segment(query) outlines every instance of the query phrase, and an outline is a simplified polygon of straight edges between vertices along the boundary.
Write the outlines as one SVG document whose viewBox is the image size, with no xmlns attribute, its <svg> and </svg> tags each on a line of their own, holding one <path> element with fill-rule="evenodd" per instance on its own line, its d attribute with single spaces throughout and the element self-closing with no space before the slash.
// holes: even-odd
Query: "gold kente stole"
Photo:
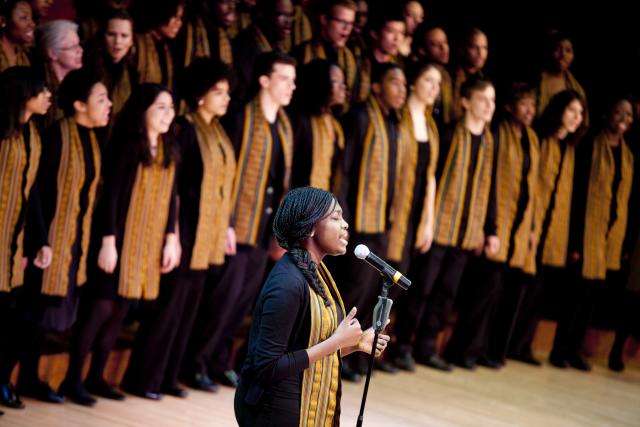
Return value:
<svg viewBox="0 0 640 427">
<path fill-rule="evenodd" d="M 337 57 L 338 64 L 345 74 L 345 80 L 347 87 L 347 95 L 345 103 L 345 106 L 348 107 L 350 95 L 354 89 L 356 81 L 356 75 L 357 69 L 355 59 L 349 48 L 345 47 L 338 48 Z M 323 44 L 319 41 L 310 41 L 304 44 L 303 53 L 303 63 L 306 64 L 315 59 L 328 59 Z"/>
<path fill-rule="evenodd" d="M 132 92 L 129 70 L 127 66 L 123 64 L 123 70 L 121 75 L 118 81 L 114 83 L 111 89 L 110 98 L 112 101 L 112 116 L 114 116 L 121 111 Z"/>
<path fill-rule="evenodd" d="M 538 89 L 537 100 L 537 116 L 541 115 L 550 101 L 557 92 L 553 92 L 549 84 L 550 78 L 547 73 L 543 72 Z M 583 88 L 570 71 L 564 72 L 565 90 L 575 90 L 586 104 L 586 94 Z M 585 120 L 585 124 L 588 124 L 587 117 L 587 113 L 585 110 L 584 114 Z"/>
<path fill-rule="evenodd" d="M 185 27 L 185 53 L 184 64 L 186 68 L 195 58 L 211 57 L 208 35 L 207 29 L 201 17 L 196 17 L 193 22 L 188 22 Z"/>
<path fill-rule="evenodd" d="M 535 204 L 536 216 L 534 222 L 536 233 L 536 242 L 539 238 L 546 215 L 550 218 L 545 240 L 542 244 L 542 264 L 547 266 L 562 267 L 566 265 L 569 231 L 569 224 L 572 196 L 575 153 L 575 146 L 567 145 L 563 156 L 561 144 L 556 138 L 545 138 L 541 144 L 540 172 Z M 554 199 L 553 210 L 548 212 L 552 196 Z"/>
<path fill-rule="evenodd" d="M 8 292 L 12 289 L 23 284 L 24 272 L 22 267 L 24 230 L 23 225 L 18 223 L 21 212 L 26 208 L 25 203 L 27 201 L 37 173 L 41 151 L 41 141 L 34 122 L 29 122 L 30 140 L 25 142 L 22 131 L 0 143 L 0 279 L 0 292 Z M 12 254 L 12 245 L 17 230 L 16 251 Z M 27 142 L 30 146 L 27 154 Z"/>
<path fill-rule="evenodd" d="M 633 154 L 624 140 L 620 139 L 621 161 L 621 177 L 616 196 L 616 218 L 613 224 L 609 228 L 610 220 L 611 203 L 613 198 L 612 188 L 615 171 L 615 162 L 613 150 L 608 141 L 605 133 L 601 133 L 594 139 L 587 197 L 584 236 L 584 256 L 582 272 L 583 277 L 587 279 L 605 279 L 607 270 L 619 270 L 621 265 L 621 253 L 627 225 L 628 203 L 631 190 L 633 171 Z"/>
<path fill-rule="evenodd" d="M 435 205 L 435 222 L 434 241 L 443 246 L 457 246 L 459 241 L 460 223 L 463 217 L 468 180 L 472 178 L 470 201 L 467 222 L 461 245 L 464 250 L 472 250 L 477 248 L 482 244 L 483 232 L 488 204 L 493 162 L 493 138 L 489 130 L 485 128 L 478 150 L 475 170 L 472 177 L 469 169 L 472 150 L 472 136 L 461 120 L 456 127 L 446 159 L 445 165 L 438 186 Z"/>
<path fill-rule="evenodd" d="M 15 48 L 15 53 L 16 55 L 15 60 L 15 64 L 10 64 L 9 59 L 6 55 L 4 49 L 0 46 L 0 72 L 1 72 L 13 66 L 31 66 L 30 61 L 25 51 L 22 47 L 17 45 Z"/>
<path fill-rule="evenodd" d="M 152 83 L 163 84 L 163 77 L 159 54 L 153 36 L 148 32 L 143 34 L 136 34 L 135 39 L 135 43 L 137 62 L 137 69 L 139 73 L 139 83 Z M 163 42 L 161 45 L 165 59 L 166 67 L 166 85 L 168 89 L 173 90 L 173 58 L 167 44 Z"/>
<path fill-rule="evenodd" d="M 173 162 L 168 166 L 164 167 L 164 145 L 161 138 L 159 139 L 157 156 L 150 165 L 138 164 L 127 213 L 121 253 L 119 259 L 120 265 L 118 291 L 118 295 L 124 298 L 154 300 L 158 296 L 162 255 L 173 191 L 175 167 Z"/>
<path fill-rule="evenodd" d="M 203 165 L 203 172 L 200 195 L 198 222 L 196 230 L 196 238 L 193 246 L 190 264 L 190 270 L 205 270 L 211 265 L 222 265 L 224 261 L 224 246 L 227 229 L 229 225 L 231 193 L 235 171 L 235 156 L 233 147 L 226 133 L 216 118 L 208 125 L 199 113 L 190 113 L 186 117 L 195 129 Z"/>
<path fill-rule="evenodd" d="M 242 140 L 235 177 L 232 204 L 232 221 L 236 234 L 238 243 L 256 245 L 263 209 L 264 197 L 270 169 L 273 142 L 270 126 L 263 114 L 260 104 L 260 94 L 244 107 L 244 127 L 242 135 Z M 277 128 L 284 158 L 285 169 L 283 185 L 284 193 L 288 192 L 293 153 L 293 134 L 289 120 L 285 112 L 280 108 L 278 111 Z"/>
<path fill-rule="evenodd" d="M 271 44 L 259 27 L 254 25 L 252 28 L 253 36 L 259 53 L 270 52 L 274 50 Z"/>
<path fill-rule="evenodd" d="M 78 217 L 81 211 L 80 200 L 80 194 L 86 179 L 85 174 L 86 170 L 84 150 L 75 119 L 71 118 L 65 118 L 59 122 L 61 137 L 61 154 L 57 178 L 57 192 L 55 213 L 50 225 L 49 240 L 53 253 L 51 265 L 43 271 L 42 288 L 42 294 L 63 297 L 68 294 L 69 270 L 73 255 L 72 250 L 77 234 Z M 82 229 L 80 246 L 81 250 L 76 279 L 77 286 L 82 286 L 86 281 L 86 268 L 92 218 L 97 186 L 99 181 L 101 168 L 101 155 L 98 143 L 93 131 L 89 130 L 90 143 L 95 174 L 89 187 L 87 208 L 81 221 Z"/>
<path fill-rule="evenodd" d="M 333 426 L 337 407 L 337 393 L 339 385 L 340 369 L 340 352 L 335 352 L 317 361 L 304 371 L 302 383 L 300 414 L 300 427 L 306 427 Z M 327 296 L 331 303 L 327 308 L 323 299 L 309 285 L 310 301 L 309 307 L 311 318 L 309 348 L 328 339 L 336 330 L 345 312 L 344 306 L 336 285 L 325 265 L 321 261 L 318 271 L 318 276 Z M 337 296 L 337 301 L 333 299 L 333 295 Z M 341 310 L 340 315 L 337 310 Z"/>
<path fill-rule="evenodd" d="M 453 119 L 453 92 L 451 76 L 444 66 L 438 66 L 442 77 L 440 98 L 441 104 L 442 120 L 443 124 L 448 125 L 452 123 Z"/>
<path fill-rule="evenodd" d="M 496 172 L 497 235 L 501 243 L 497 254 L 488 258 L 500 262 L 506 262 L 510 249 L 511 235 L 514 234 L 513 240 L 514 246 L 511 258 L 507 263 L 512 267 L 520 269 L 530 274 L 534 274 L 536 270 L 535 259 L 535 251 L 531 246 L 530 240 L 533 229 L 533 223 L 535 204 L 535 197 L 538 180 L 540 150 L 539 143 L 536 133 L 529 127 L 523 130 L 527 133 L 529 144 L 529 168 L 526 178 L 529 197 L 518 228 L 513 231 L 513 226 L 518 210 L 518 204 L 523 176 L 522 169 L 524 155 L 520 135 L 515 125 L 509 121 L 503 121 L 500 125 L 498 131 L 499 139 Z"/>
<path fill-rule="evenodd" d="M 331 191 L 331 185 L 334 172 L 332 168 L 336 144 L 341 151 L 344 150 L 344 136 L 341 125 L 338 122 L 331 114 L 317 116 L 315 115 L 310 117 L 310 122 L 312 134 L 312 162 L 310 180 L 310 186 L 326 190 Z"/>
<path fill-rule="evenodd" d="M 235 38 L 239 32 L 249 27 L 252 23 L 251 16 L 249 12 L 244 12 L 236 11 L 236 16 L 237 16 L 236 20 L 231 25 L 228 30 L 228 34 L 231 39 Z"/>
<path fill-rule="evenodd" d="M 292 47 L 297 46 L 309 40 L 311 40 L 312 36 L 312 32 L 311 25 L 309 19 L 300 5 L 296 5 L 294 8 L 295 15 L 294 18 L 292 36 Z"/>
<path fill-rule="evenodd" d="M 396 179 L 394 194 L 394 200 L 391 207 L 390 215 L 391 225 L 387 254 L 389 259 L 397 262 L 401 262 L 403 250 L 405 244 L 408 225 L 411 215 L 411 208 L 413 204 L 416 170 L 418 162 L 419 143 L 415 138 L 413 120 L 409 108 L 406 104 L 403 109 L 400 125 L 399 138 L 405 151 L 402 167 L 397 171 L 398 175 Z M 435 178 L 435 171 L 437 163 L 439 147 L 439 135 L 435 122 L 429 113 L 425 111 L 425 117 L 428 134 L 429 153 L 429 163 L 425 171 L 427 188 L 430 178 Z M 416 231 L 415 247 L 422 246 L 422 237 L 427 226 L 428 206 L 428 191 L 425 191 L 422 210 L 418 227 Z"/>
<path fill-rule="evenodd" d="M 371 95 L 367 102 L 367 111 L 369 123 L 363 144 L 363 149 L 359 169 L 358 188 L 356 204 L 355 225 L 355 231 L 361 233 L 385 233 L 387 224 L 387 203 L 389 180 L 388 171 L 390 153 L 388 135 L 385 120 L 377 100 Z M 398 145 L 397 164 L 402 165 L 401 160 L 402 151 Z"/>
</svg>

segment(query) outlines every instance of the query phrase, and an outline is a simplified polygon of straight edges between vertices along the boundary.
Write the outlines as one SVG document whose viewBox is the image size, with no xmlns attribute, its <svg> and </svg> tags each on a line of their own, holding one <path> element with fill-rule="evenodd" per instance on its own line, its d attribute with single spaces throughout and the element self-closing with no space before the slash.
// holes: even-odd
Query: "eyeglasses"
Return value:
<svg viewBox="0 0 640 427">
<path fill-rule="evenodd" d="M 346 83 L 342 80 L 331 80 L 331 84 L 338 87 L 346 87 Z"/>
<path fill-rule="evenodd" d="M 338 23 L 338 24 L 345 29 L 349 29 L 353 27 L 354 23 L 354 21 L 349 21 L 332 16 L 331 15 L 330 19 Z"/>
<path fill-rule="evenodd" d="M 65 47 L 61 47 L 57 50 L 64 51 L 74 51 L 81 50 L 82 48 L 80 44 L 76 44 L 71 46 Z"/>
</svg>

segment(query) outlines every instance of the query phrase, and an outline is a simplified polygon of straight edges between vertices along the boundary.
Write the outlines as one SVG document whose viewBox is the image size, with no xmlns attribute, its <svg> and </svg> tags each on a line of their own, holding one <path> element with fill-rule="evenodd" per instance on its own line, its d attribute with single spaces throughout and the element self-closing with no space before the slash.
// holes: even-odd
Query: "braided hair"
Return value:
<svg viewBox="0 0 640 427">
<path fill-rule="evenodd" d="M 276 213 L 273 222 L 273 234 L 282 248 L 286 249 L 305 278 L 314 291 L 325 301 L 325 306 L 329 306 L 331 303 L 317 274 L 318 265 L 312 260 L 310 253 L 302 246 L 303 241 L 310 236 L 313 228 L 317 223 L 326 217 L 329 209 L 337 203 L 335 197 L 332 193 L 312 187 L 305 187 L 292 190 L 285 196 Z"/>
</svg>

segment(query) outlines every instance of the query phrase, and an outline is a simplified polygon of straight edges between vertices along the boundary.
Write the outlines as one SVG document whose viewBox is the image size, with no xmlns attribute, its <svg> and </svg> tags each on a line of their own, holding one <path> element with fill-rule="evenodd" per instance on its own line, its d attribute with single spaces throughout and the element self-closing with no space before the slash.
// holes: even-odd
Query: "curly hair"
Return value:
<svg viewBox="0 0 640 427">
<path fill-rule="evenodd" d="M 273 222 L 273 233 L 280 246 L 286 249 L 305 278 L 314 291 L 325 301 L 325 305 L 330 306 L 330 301 L 318 277 L 317 270 L 318 266 L 312 259 L 310 254 L 302 245 L 304 240 L 310 237 L 314 226 L 328 215 L 336 205 L 337 201 L 332 193 L 312 187 L 304 187 L 292 190 L 285 196 L 276 213 Z"/>
</svg>

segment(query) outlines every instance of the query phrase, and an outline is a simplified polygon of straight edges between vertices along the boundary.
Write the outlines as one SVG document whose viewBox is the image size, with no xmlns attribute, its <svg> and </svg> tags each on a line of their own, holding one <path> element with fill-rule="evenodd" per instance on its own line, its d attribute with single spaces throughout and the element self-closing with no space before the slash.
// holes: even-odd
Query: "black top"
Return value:
<svg viewBox="0 0 640 427">
<path fill-rule="evenodd" d="M 311 320 L 309 311 L 310 295 L 309 287 L 302 273 L 295 265 L 290 255 L 286 254 L 276 264 L 270 273 L 260 293 L 255 306 L 249 337 L 248 352 L 241 373 L 241 386 L 238 390 L 246 392 L 243 398 L 247 404 L 258 405 L 263 395 L 286 397 L 300 397 L 303 372 L 310 364 L 306 350 L 309 344 L 310 324 Z"/>
<path fill-rule="evenodd" d="M 415 176 L 413 198 L 410 217 L 411 222 L 417 227 L 420 223 L 422 211 L 423 211 L 424 199 L 426 195 L 428 182 L 426 173 L 430 162 L 430 142 L 427 141 L 423 142 L 418 142 L 418 159 L 415 172 Z"/>
<path fill-rule="evenodd" d="M 350 215 L 355 213 L 356 201 L 357 202 L 361 161 L 366 137 L 370 121 L 366 103 L 355 107 L 344 117 L 343 126 L 345 137 L 345 148 L 343 160 L 343 166 L 345 175 L 341 192 L 339 199 L 344 211 L 343 215 L 347 221 L 354 221 Z M 388 178 L 386 216 L 389 219 L 389 211 L 393 199 L 396 174 L 397 144 L 399 120 L 395 111 L 391 111 L 387 114 L 382 114 L 388 139 Z"/>
</svg>

